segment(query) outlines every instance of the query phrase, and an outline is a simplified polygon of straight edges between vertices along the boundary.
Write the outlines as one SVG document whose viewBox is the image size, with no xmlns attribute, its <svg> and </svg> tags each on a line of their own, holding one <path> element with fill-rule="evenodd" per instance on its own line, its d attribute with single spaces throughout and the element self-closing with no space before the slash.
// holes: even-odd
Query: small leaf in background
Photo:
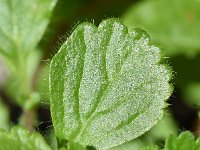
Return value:
<svg viewBox="0 0 200 150">
<path fill-rule="evenodd" d="M 8 82 L 6 91 L 11 99 L 14 99 L 19 105 L 23 107 L 26 100 L 30 98 L 30 96 L 33 91 L 33 79 L 39 64 L 41 57 L 41 52 L 36 47 L 41 39 L 45 31 L 50 19 L 52 12 L 57 0 L 36 0 L 32 1 L 26 0 L 1 0 L 0 3 L 0 54 L 4 58 L 4 62 L 10 70 L 10 79 Z"/>
<path fill-rule="evenodd" d="M 41 135 L 37 133 L 34 133 L 30 134 L 28 130 L 21 127 L 13 127 L 10 132 L 4 131 L 5 130 L 0 130 L 0 149 L 3 150 L 50 150 L 50 148 L 46 143 Z"/>
<path fill-rule="evenodd" d="M 173 135 L 170 136 L 166 141 L 165 147 L 164 150 L 200 150 L 200 139 L 199 137 L 196 141 L 195 138 L 189 131 L 186 131 L 182 133 L 177 137 Z"/>
<path fill-rule="evenodd" d="M 8 129 L 9 127 L 9 118 L 10 120 L 9 115 L 9 111 L 5 105 L 3 103 L 1 99 L 0 100 L 0 128 L 3 129 Z"/>
<path fill-rule="evenodd" d="M 61 140 L 67 140 L 71 143 L 78 143 L 84 146 L 92 146 L 98 149 L 108 149 L 119 145 L 136 138 L 143 134 L 151 128 L 162 118 L 165 105 L 165 101 L 171 95 L 172 89 L 168 82 L 171 77 L 171 73 L 166 65 L 160 65 L 160 51 L 157 47 L 149 45 L 149 37 L 143 30 L 136 29 L 129 33 L 126 27 L 121 24 L 118 19 L 109 19 L 103 21 L 98 28 L 89 23 L 83 23 L 77 27 L 52 60 L 50 70 L 50 87 L 51 109 L 52 118 L 56 135 Z"/>
<path fill-rule="evenodd" d="M 14 57 L 18 57 L 17 53 L 18 54 L 22 55 L 22 53 L 25 53 L 32 50 L 36 47 L 42 36 L 47 26 L 50 19 L 51 13 L 55 5 L 57 0 L 42 0 L 44 1 L 38 0 L 31 1 L 27 0 L 1 0 L 0 3 L 0 43 L 4 43 L 0 45 L 0 51 L 3 55 L 13 59 L 17 59 Z"/>
<path fill-rule="evenodd" d="M 139 5 L 134 5 L 126 12 L 122 18 L 123 22 L 131 29 L 137 26 L 141 27 L 148 31 L 152 38 L 153 43 L 158 43 L 163 46 L 165 51 L 168 56 L 173 56 L 179 54 L 185 54 L 189 56 L 192 56 L 200 51 L 200 32 L 199 28 L 200 24 L 200 1 L 196 0 L 145 0 L 147 1 L 142 1 L 137 4 Z"/>
</svg>

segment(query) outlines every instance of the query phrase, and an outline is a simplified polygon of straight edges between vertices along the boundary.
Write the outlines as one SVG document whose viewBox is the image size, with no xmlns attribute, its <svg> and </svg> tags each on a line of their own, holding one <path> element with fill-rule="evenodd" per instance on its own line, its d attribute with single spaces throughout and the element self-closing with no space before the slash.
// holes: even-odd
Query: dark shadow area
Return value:
<svg viewBox="0 0 200 150">
<path fill-rule="evenodd" d="M 181 55 L 174 57 L 169 60 L 171 65 L 172 65 L 173 69 L 175 73 L 175 83 L 179 85 L 184 86 L 188 84 L 188 83 L 195 82 L 200 83 L 200 54 L 199 54 L 195 57 L 190 59 L 183 55 Z"/>
<path fill-rule="evenodd" d="M 196 110 L 191 107 L 190 107 L 186 104 L 184 102 L 181 98 L 181 94 L 180 96 L 179 92 L 174 92 L 173 96 L 171 98 L 168 102 L 170 104 L 169 108 L 170 108 L 175 119 L 179 127 L 179 129 L 184 130 L 182 131 L 186 130 L 190 130 L 192 129 L 194 124 L 193 124 L 196 119 L 198 118 L 197 111 L 198 110 Z"/>
<path fill-rule="evenodd" d="M 191 130 L 193 129 L 195 124 L 194 125 L 195 120 L 198 120 L 198 116 L 197 111 L 198 113 L 198 107 L 190 105 L 190 106 L 186 103 L 190 101 L 190 100 L 183 96 L 184 89 L 191 83 L 199 83 L 200 85 L 200 54 L 193 58 L 189 58 L 183 55 L 181 55 L 174 57 L 169 60 L 170 64 L 173 68 L 174 72 L 174 76 L 173 83 L 175 83 L 175 90 L 169 102 L 170 104 L 170 108 L 172 109 L 175 119 L 178 122 L 180 129 L 187 130 Z"/>
<path fill-rule="evenodd" d="M 21 114 L 22 114 L 22 110 L 20 106 L 19 106 L 14 103 L 13 102 L 3 91 L 0 91 L 0 97 L 1 97 L 4 104 L 8 107 L 10 115 L 11 125 L 12 126 L 13 124 L 17 124 L 18 122 L 18 120 Z"/>
</svg>

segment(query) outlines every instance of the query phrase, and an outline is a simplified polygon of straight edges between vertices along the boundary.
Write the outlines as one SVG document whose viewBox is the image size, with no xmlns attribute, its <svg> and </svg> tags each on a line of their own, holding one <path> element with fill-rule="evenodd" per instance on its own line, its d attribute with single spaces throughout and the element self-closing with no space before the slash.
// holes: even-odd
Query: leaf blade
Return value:
<svg viewBox="0 0 200 150">
<path fill-rule="evenodd" d="M 168 83 L 171 77 L 170 71 L 163 65 L 159 65 L 160 57 L 160 50 L 154 46 L 148 46 L 149 39 L 147 35 L 144 31 L 137 29 L 133 32 L 129 33 L 126 27 L 120 23 L 118 19 L 109 19 L 101 22 L 98 28 L 91 24 L 85 23 L 77 27 L 67 41 L 53 59 L 51 63 L 50 76 L 50 84 L 51 112 L 56 134 L 58 137 L 79 143 L 85 146 L 90 145 L 94 146 L 98 149 L 108 149 L 123 143 L 139 136 L 148 130 L 158 122 L 162 117 L 162 108 L 164 108 L 164 101 L 170 96 L 172 89 Z M 146 101 L 140 102 L 144 98 Z M 60 131 L 61 127 L 64 131 Z M 80 47 L 81 44 L 85 46 Z M 156 94 L 151 94 L 153 92 Z"/>
</svg>

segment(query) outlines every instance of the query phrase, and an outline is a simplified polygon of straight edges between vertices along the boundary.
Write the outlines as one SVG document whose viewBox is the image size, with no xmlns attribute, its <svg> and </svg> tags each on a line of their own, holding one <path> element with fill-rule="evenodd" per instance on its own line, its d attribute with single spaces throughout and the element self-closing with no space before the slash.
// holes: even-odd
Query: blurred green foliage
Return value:
<svg viewBox="0 0 200 150">
<path fill-rule="evenodd" d="M 2 100 L 0 98 L 0 128 L 4 129 L 8 129 L 10 125 L 9 121 L 10 123 L 10 120 L 9 111 L 7 107 L 3 104 Z"/>
<path fill-rule="evenodd" d="M 37 68 L 40 61 L 41 56 L 40 52 L 36 48 L 43 35 L 50 20 L 51 14 L 53 9 L 56 4 L 57 0 L 44 0 L 46 1 L 38 0 L 33 1 L 15 0 L 1 0 L 0 3 L 0 49 L 1 57 L 9 68 L 11 81 L 8 85 L 8 89 L 15 92 L 10 92 L 12 96 L 11 96 L 14 100 L 16 102 L 23 108 L 24 104 L 27 100 L 31 101 L 30 96 L 33 89 L 32 86 L 33 78 Z"/>
<path fill-rule="evenodd" d="M 200 150 L 200 138 L 195 139 L 195 138 L 192 134 L 192 133 L 188 131 L 184 131 L 186 132 L 181 133 L 178 137 L 174 135 L 172 135 L 168 138 L 167 139 L 166 141 L 164 150 Z"/>
<path fill-rule="evenodd" d="M 131 29 L 137 26 L 142 28 L 147 31 L 151 35 L 153 43 L 157 45 L 158 44 L 162 45 L 165 52 L 167 56 L 174 56 L 180 54 L 184 54 L 189 56 L 193 56 L 200 51 L 200 36 L 199 38 L 200 32 L 199 28 L 200 24 L 200 8 L 199 10 L 200 2 L 197 0 L 147 0 L 143 1 L 137 5 L 133 5 L 123 16 L 122 19 L 127 26 Z"/>
<path fill-rule="evenodd" d="M 200 59 L 199 55 L 200 51 L 200 28 L 200 1 L 196 0 L 150 0 L 148 1 L 142 1 L 128 9 L 126 13 L 123 15 L 122 19 L 127 26 L 128 26 L 130 30 L 136 27 L 141 27 L 146 30 L 151 36 L 152 40 L 152 44 L 160 45 L 163 50 L 166 58 L 170 56 L 168 60 L 169 64 L 173 67 L 175 73 L 174 77 L 175 85 L 181 94 L 181 98 L 188 104 L 195 107 L 200 108 L 200 96 L 199 92 L 200 86 L 200 70 L 198 69 L 200 65 Z"/>
</svg>

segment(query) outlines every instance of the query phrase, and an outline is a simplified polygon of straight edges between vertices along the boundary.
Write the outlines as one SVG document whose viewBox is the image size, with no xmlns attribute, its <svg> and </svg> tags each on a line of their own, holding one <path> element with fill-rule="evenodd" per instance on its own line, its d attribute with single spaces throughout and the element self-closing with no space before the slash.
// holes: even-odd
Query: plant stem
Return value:
<svg viewBox="0 0 200 150">
<path fill-rule="evenodd" d="M 33 80 L 29 79 L 27 70 L 28 65 L 27 64 L 27 59 L 26 55 L 24 55 L 20 53 L 18 53 L 18 63 L 16 69 L 17 74 L 19 82 L 21 83 L 19 89 L 20 87 L 21 93 L 20 92 L 22 99 L 23 97 L 22 104 L 23 112 L 21 117 L 21 121 L 24 126 L 32 132 L 34 130 L 34 126 L 36 118 L 36 108 L 34 107 L 28 107 L 28 109 L 26 105 L 29 103 L 33 103 L 31 102 L 33 101 L 31 96 L 32 92 L 32 86 L 31 86 L 32 81 Z"/>
<path fill-rule="evenodd" d="M 34 109 L 30 110 L 24 110 L 23 115 L 24 121 L 24 125 L 28 130 L 32 132 L 33 130 L 34 132 L 34 126 L 36 118 L 36 114 Z"/>
</svg>

